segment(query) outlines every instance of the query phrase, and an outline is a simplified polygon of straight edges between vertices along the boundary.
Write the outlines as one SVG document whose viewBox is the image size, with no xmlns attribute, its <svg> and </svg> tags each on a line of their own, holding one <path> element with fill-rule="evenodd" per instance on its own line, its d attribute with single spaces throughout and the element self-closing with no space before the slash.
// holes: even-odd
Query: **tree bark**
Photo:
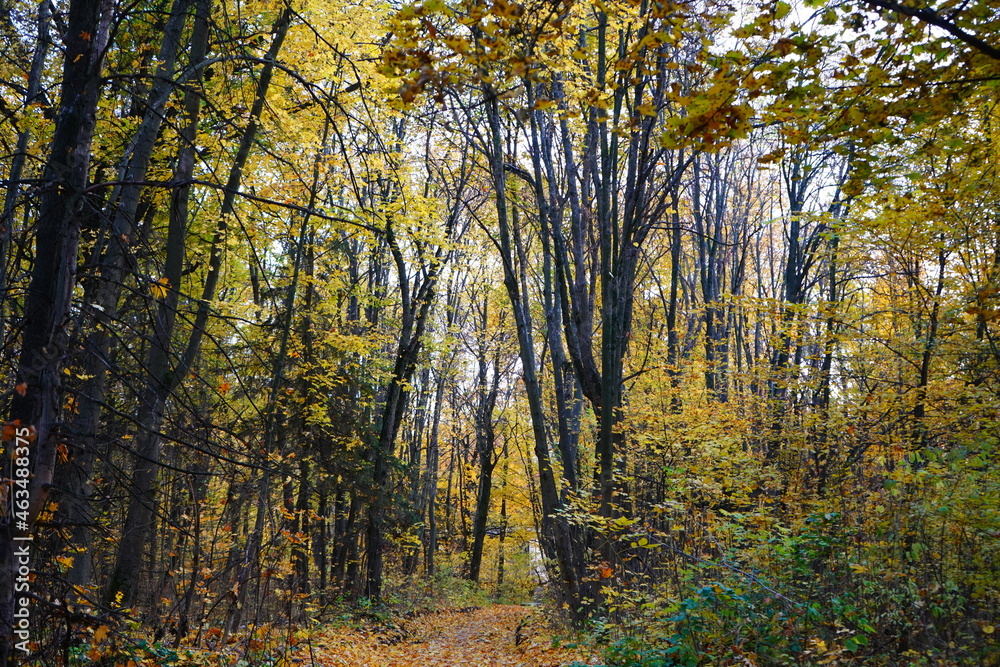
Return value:
<svg viewBox="0 0 1000 667">
<path fill-rule="evenodd" d="M 16 563 L 13 538 L 25 538 L 46 503 L 53 481 L 59 439 L 57 430 L 61 417 L 60 394 L 66 360 L 73 290 L 76 282 L 81 219 L 86 213 L 88 175 L 101 82 L 101 71 L 110 29 L 111 9 L 109 0 L 70 0 L 66 22 L 65 47 L 58 116 L 41 182 L 34 262 L 25 305 L 21 351 L 18 362 L 15 392 L 10 403 L 10 420 L 25 427 L 33 425 L 35 441 L 32 459 L 33 474 L 25 492 L 26 509 L 15 512 L 0 529 L 0 631 L 3 635 L 3 662 L 15 656 L 13 604 Z M 11 492 L 20 501 L 19 488 Z"/>
<path fill-rule="evenodd" d="M 140 431 L 136 439 L 136 462 L 132 476 L 132 493 L 115 562 L 105 593 L 105 600 L 110 602 L 119 597 L 126 604 L 132 603 L 136 595 L 142 552 L 155 510 L 161 441 L 159 431 L 163 421 L 166 399 L 188 373 L 199 353 L 222 268 L 227 218 L 233 214 L 244 168 L 253 145 L 277 56 L 291 20 L 291 12 L 286 6 L 273 29 L 273 38 L 258 81 L 249 123 L 244 130 L 226 185 L 218 225 L 211 241 L 207 273 L 199 305 L 185 350 L 176 365 L 172 363 L 172 341 L 187 237 L 187 208 L 189 193 L 189 173 L 181 173 L 193 164 L 194 142 L 182 145 L 175 176 L 181 184 L 174 192 L 163 275 L 167 279 L 164 298 L 160 300 L 154 327 L 153 338 L 146 360 L 147 381 L 141 395 L 138 419 Z"/>
<path fill-rule="evenodd" d="M 89 584 L 93 565 L 90 544 L 90 530 L 93 518 L 89 500 L 94 459 L 99 449 L 99 424 L 107 391 L 112 343 L 116 337 L 113 328 L 117 320 L 118 306 L 129 256 L 148 167 L 164 116 L 164 108 L 173 89 L 174 67 L 191 0 L 176 0 L 165 29 L 158 59 L 160 63 L 149 97 L 144 118 L 131 141 L 118 178 L 121 183 L 105 213 L 110 222 L 105 234 L 106 248 L 102 256 L 94 258 L 100 275 L 92 280 L 85 302 L 95 329 L 87 336 L 82 364 L 85 380 L 80 392 L 79 413 L 71 429 L 77 438 L 72 449 L 73 460 L 58 470 L 59 486 L 64 497 L 59 511 L 70 528 L 69 544 L 75 551 L 68 579 L 77 586 Z M 192 66 L 196 66 L 204 57 L 205 45 L 192 51 Z M 207 27 L 196 28 L 192 43 L 207 40 Z M 202 20 L 208 21 L 207 12 Z"/>
</svg>

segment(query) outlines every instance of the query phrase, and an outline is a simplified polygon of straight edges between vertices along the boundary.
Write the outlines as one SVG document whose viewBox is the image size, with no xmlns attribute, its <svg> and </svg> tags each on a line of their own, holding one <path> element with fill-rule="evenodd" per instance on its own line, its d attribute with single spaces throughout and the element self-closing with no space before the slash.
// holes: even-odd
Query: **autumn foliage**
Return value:
<svg viewBox="0 0 1000 667">
<path fill-rule="evenodd" d="M 0 10 L 0 361 L 5 382 L 0 537 L 0 624 L 5 658 L 49 665 L 829 665 L 997 665 L 1000 592 L 1000 210 L 999 24 L 991 2 L 743 2 L 640 0 L 432 0 L 403 4 L 296 1 L 160 0 L 140 6 L 89 0 L 38 3 L 10 0 Z M 30 640 L 18 643 L 20 608 L 30 610 Z"/>
</svg>

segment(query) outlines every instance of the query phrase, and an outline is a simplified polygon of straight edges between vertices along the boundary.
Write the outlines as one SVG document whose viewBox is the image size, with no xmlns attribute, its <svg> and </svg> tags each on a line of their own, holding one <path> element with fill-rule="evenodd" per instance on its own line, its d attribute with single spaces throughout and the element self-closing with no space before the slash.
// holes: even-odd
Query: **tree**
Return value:
<svg viewBox="0 0 1000 667">
<path fill-rule="evenodd" d="M 103 59 L 111 22 L 111 7 L 99 0 L 75 0 L 69 4 L 64 41 L 65 51 L 56 124 L 41 182 L 33 267 L 22 319 L 22 343 L 17 372 L 17 389 L 10 405 L 10 421 L 19 426 L 34 426 L 35 449 L 32 481 L 27 486 L 26 507 L 14 523 L 10 516 L 3 530 L 3 545 L 0 549 L 0 604 L 4 637 L 3 660 L 13 656 L 13 603 L 16 562 L 13 556 L 14 536 L 25 536 L 45 505 L 56 465 L 59 435 L 55 430 L 61 415 L 60 389 L 71 320 L 70 315 L 82 219 L 91 203 L 87 190 L 89 161 L 95 126 Z"/>
</svg>

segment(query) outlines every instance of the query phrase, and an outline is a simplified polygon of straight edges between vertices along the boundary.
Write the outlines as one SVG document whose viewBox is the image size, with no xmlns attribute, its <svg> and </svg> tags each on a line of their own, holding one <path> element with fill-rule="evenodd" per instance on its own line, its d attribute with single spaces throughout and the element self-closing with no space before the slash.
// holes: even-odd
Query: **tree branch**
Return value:
<svg viewBox="0 0 1000 667">
<path fill-rule="evenodd" d="M 920 8 L 907 6 L 892 0 L 865 0 L 870 6 L 900 13 L 904 15 L 914 17 L 929 24 L 940 28 L 981 53 L 1000 62 L 1000 49 L 989 44 L 983 40 L 967 32 L 948 19 L 938 14 L 936 10 L 929 7 Z"/>
</svg>

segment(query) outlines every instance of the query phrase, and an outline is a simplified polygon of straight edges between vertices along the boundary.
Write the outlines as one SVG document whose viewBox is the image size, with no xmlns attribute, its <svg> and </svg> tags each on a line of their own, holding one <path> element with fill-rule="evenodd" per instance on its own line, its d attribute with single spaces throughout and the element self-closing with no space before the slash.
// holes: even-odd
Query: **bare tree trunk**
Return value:
<svg viewBox="0 0 1000 667">
<path fill-rule="evenodd" d="M 271 484 L 275 469 L 270 457 L 277 444 L 283 423 L 279 401 L 279 393 L 286 380 L 286 366 L 289 343 L 293 327 L 293 316 L 300 283 L 300 272 L 304 260 L 310 220 L 309 214 L 305 214 L 301 222 L 293 253 L 293 262 L 292 274 L 287 294 L 282 305 L 278 347 L 272 360 L 270 377 L 271 381 L 264 409 L 264 426 L 260 450 L 263 471 L 257 487 L 257 499 L 254 526 L 248 537 L 236 576 L 234 604 L 230 608 L 226 632 L 235 632 L 242 620 L 251 579 L 260 571 L 259 561 L 266 519 L 271 513 Z M 281 18 L 282 27 L 279 32 L 283 38 L 288 26 L 290 11 L 287 7 Z M 311 210 L 315 203 L 316 193 L 314 188 L 306 210 Z M 260 592 L 260 578 L 257 578 L 257 592 Z M 277 48 L 272 42 L 272 49 L 276 57 Z M 266 88 L 262 93 L 262 97 L 266 95 Z M 288 488 L 291 495 L 290 480 Z"/>
<path fill-rule="evenodd" d="M 498 541 L 497 576 L 495 598 L 501 600 L 503 593 L 503 589 L 505 574 L 505 540 L 508 527 L 507 498 L 507 488 L 508 466 L 509 460 L 506 442 L 502 453 L 503 461 L 501 495 L 500 522 L 500 531 Z"/>
<path fill-rule="evenodd" d="M 488 301 L 477 314 L 479 343 L 477 351 L 478 360 L 477 401 L 475 417 L 476 447 L 480 466 L 475 515 L 472 534 L 473 542 L 469 560 L 468 579 L 477 583 L 479 579 L 492 490 L 492 476 L 496 465 L 495 452 L 495 429 L 493 417 L 499 391 L 499 384 L 501 373 L 499 355 L 495 355 L 493 361 L 493 378 L 489 379 L 489 362 L 486 344 L 487 329 L 489 325 Z"/>
<path fill-rule="evenodd" d="M 439 439 L 441 416 L 445 383 L 447 377 L 443 368 L 437 382 L 435 393 L 435 404 L 432 425 L 428 443 L 427 462 L 424 475 L 423 501 L 425 505 L 427 520 L 427 535 L 425 551 L 425 572 L 431 576 L 435 573 L 435 558 L 438 542 L 438 532 L 436 508 L 437 500 L 438 472 L 440 454 Z"/>
<path fill-rule="evenodd" d="M 914 427 L 911 439 L 913 449 L 918 450 L 926 445 L 927 438 L 926 411 L 927 389 L 930 377 L 930 367 L 937 341 L 941 300 L 943 294 L 945 281 L 945 272 L 948 254 L 943 235 L 940 240 L 941 246 L 938 253 L 938 274 L 931 307 L 928 319 L 928 328 L 922 351 L 916 390 L 916 401 L 912 412 L 914 420 Z"/>
</svg>

